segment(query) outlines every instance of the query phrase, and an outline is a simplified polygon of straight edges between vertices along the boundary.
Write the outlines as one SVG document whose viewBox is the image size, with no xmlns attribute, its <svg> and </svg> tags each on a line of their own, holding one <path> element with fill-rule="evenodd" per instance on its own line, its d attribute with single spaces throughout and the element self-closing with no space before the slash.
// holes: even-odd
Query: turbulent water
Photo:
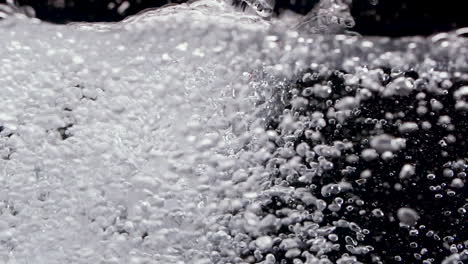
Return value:
<svg viewBox="0 0 468 264">
<path fill-rule="evenodd" d="M 340 17 L 319 15 L 336 13 L 333 4 L 302 21 L 294 17 L 265 20 L 254 12 L 240 13 L 221 1 L 209 0 L 148 12 L 115 24 L 79 24 L 59 26 L 13 16 L 0 21 L 0 185 L 0 263 L 295 263 L 319 264 L 332 263 L 390 263 L 386 259 L 408 263 L 460 263 L 467 257 L 466 214 L 466 113 L 468 109 L 468 41 L 454 32 L 426 38 L 417 37 L 397 40 L 311 33 L 344 31 Z M 413 248 L 409 257 L 381 251 L 383 246 L 371 226 L 360 227 L 372 219 L 386 216 L 412 236 L 432 237 L 430 222 L 423 211 L 397 199 L 386 207 L 376 204 L 365 209 L 353 208 L 372 203 L 371 189 L 363 187 L 369 179 L 379 179 L 381 188 L 410 190 L 419 180 L 436 177 L 430 199 L 448 198 L 456 209 L 445 217 L 451 223 L 447 234 L 438 234 L 440 242 L 399 239 L 399 246 Z M 426 164 L 417 157 L 434 148 L 435 158 Z M 438 146 L 415 141 L 414 133 L 421 133 Z M 401 155 L 404 163 L 392 162 Z M 444 218 L 442 211 L 433 217 Z"/>
</svg>

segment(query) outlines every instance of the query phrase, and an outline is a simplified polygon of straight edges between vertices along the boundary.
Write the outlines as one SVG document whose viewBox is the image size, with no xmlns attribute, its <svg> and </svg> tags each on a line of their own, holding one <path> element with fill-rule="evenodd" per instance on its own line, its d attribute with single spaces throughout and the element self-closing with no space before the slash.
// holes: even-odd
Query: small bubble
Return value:
<svg viewBox="0 0 468 264">
<path fill-rule="evenodd" d="M 458 253 L 458 249 L 457 249 L 456 245 L 451 245 L 450 248 L 450 252 L 454 254 L 454 253 Z"/>
<path fill-rule="evenodd" d="M 403 207 L 399 209 L 398 208 L 397 215 L 400 222 L 406 225 L 411 226 L 415 225 L 417 221 L 418 221 L 420 217 L 417 212 L 413 209 L 405 207 Z"/>
<path fill-rule="evenodd" d="M 338 241 L 339 238 L 338 237 L 336 234 L 329 234 L 328 237 L 329 240 L 334 242 Z"/>
<path fill-rule="evenodd" d="M 415 242 L 411 242 L 410 245 L 411 248 L 417 248 L 418 246 L 419 245 Z"/>
<path fill-rule="evenodd" d="M 377 208 L 377 209 L 372 210 L 372 213 L 374 216 L 379 218 L 384 216 L 384 214 L 382 210 Z"/>
</svg>

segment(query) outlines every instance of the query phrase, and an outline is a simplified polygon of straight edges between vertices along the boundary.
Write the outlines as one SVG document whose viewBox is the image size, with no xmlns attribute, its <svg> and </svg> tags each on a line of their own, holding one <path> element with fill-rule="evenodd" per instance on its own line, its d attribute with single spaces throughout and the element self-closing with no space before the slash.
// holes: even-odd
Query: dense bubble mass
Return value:
<svg viewBox="0 0 468 264">
<path fill-rule="evenodd" d="M 9 263 L 178 263 L 346 264 L 389 263 L 458 264 L 468 261 L 467 201 L 468 39 L 451 32 L 435 36 L 395 39 L 336 34 L 314 34 L 320 32 L 344 32 L 337 15 L 316 24 L 317 15 L 306 24 L 290 25 L 280 19 L 267 19 L 256 13 L 242 14 L 224 1 L 202 0 L 152 11 L 117 23 L 52 25 L 18 15 L 0 20 L 0 104 L 0 185 L 0 262 Z M 317 14 L 341 14 L 347 1 L 325 1 Z"/>
</svg>

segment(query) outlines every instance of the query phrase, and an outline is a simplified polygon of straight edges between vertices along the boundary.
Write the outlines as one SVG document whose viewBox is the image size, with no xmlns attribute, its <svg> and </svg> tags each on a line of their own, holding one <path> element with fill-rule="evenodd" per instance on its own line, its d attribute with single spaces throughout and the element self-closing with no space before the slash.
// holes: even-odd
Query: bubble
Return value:
<svg viewBox="0 0 468 264">
<path fill-rule="evenodd" d="M 403 207 L 397 210 L 397 216 L 399 220 L 401 223 L 409 226 L 413 226 L 416 224 L 420 217 L 418 213 L 413 209 L 405 207 Z"/>
<path fill-rule="evenodd" d="M 369 161 L 371 161 L 375 159 L 379 156 L 376 150 L 374 149 L 364 149 L 361 154 L 361 156 L 364 160 Z"/>
<path fill-rule="evenodd" d="M 405 139 L 399 138 L 394 138 L 393 136 L 386 134 L 381 134 L 383 135 L 379 135 L 372 138 L 370 143 L 371 147 L 375 149 L 380 153 L 382 153 L 386 151 L 397 151 L 406 147 L 406 143 Z"/>
<path fill-rule="evenodd" d="M 357 233 L 361 232 L 361 228 L 355 223 L 350 223 L 349 226 L 350 229 L 355 232 L 359 232 Z"/>
<path fill-rule="evenodd" d="M 272 254 L 267 254 L 266 258 L 265 256 L 265 262 L 263 263 L 268 264 L 276 264 L 276 259 L 274 255 Z"/>
<path fill-rule="evenodd" d="M 413 165 L 409 164 L 405 164 L 402 168 L 399 174 L 400 179 L 405 179 L 409 178 L 414 175 L 415 175 L 415 167 Z"/>
<path fill-rule="evenodd" d="M 339 237 L 335 234 L 329 234 L 328 237 L 328 239 L 331 239 L 329 240 L 335 242 L 338 241 Z"/>
<path fill-rule="evenodd" d="M 288 258 L 293 258 L 298 257 L 301 253 L 301 251 L 297 248 L 293 248 L 295 249 L 290 249 L 285 253 L 285 257 Z"/>
<path fill-rule="evenodd" d="M 452 178 L 454 175 L 454 174 L 453 170 L 446 168 L 443 170 L 443 176 L 448 178 Z"/>
<path fill-rule="evenodd" d="M 341 192 L 342 188 L 337 184 L 329 184 L 322 187 L 321 192 L 322 196 L 327 197 L 333 195 L 335 195 Z"/>
<path fill-rule="evenodd" d="M 352 237 L 348 236 L 346 236 L 345 239 L 345 241 L 347 244 L 357 246 L 357 241 L 355 241 Z"/>
<path fill-rule="evenodd" d="M 272 248 L 273 242 L 273 240 L 268 236 L 264 236 L 257 238 L 255 242 L 259 249 L 263 251 L 268 251 Z"/>
<path fill-rule="evenodd" d="M 372 209 L 372 214 L 376 217 L 383 217 L 384 215 L 383 211 L 380 209 L 374 209 L 373 211 Z"/>
<path fill-rule="evenodd" d="M 454 178 L 456 179 L 453 179 L 451 184 L 449 185 L 452 186 L 453 188 L 457 188 L 460 189 L 464 187 L 462 186 L 465 186 L 464 182 L 460 179 L 458 178 Z"/>
<path fill-rule="evenodd" d="M 400 77 L 398 78 L 397 78 L 389 84 L 383 92 L 382 95 L 388 97 L 392 97 L 397 95 L 402 96 L 406 96 L 413 92 L 414 88 L 414 80 L 410 78 Z"/>
<path fill-rule="evenodd" d="M 400 124 L 399 128 L 398 128 L 401 133 L 409 133 L 417 131 L 419 128 L 417 123 L 413 122 L 406 122 L 401 125 Z"/>
</svg>

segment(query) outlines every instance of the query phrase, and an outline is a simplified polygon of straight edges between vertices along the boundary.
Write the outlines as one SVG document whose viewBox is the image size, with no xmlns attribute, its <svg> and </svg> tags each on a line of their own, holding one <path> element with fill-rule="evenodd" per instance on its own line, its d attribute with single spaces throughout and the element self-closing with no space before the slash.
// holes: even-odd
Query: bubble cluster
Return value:
<svg viewBox="0 0 468 264">
<path fill-rule="evenodd" d="M 0 96 L 3 110 L 0 116 L 0 182 L 3 188 L 0 198 L 0 263 L 28 263 L 33 259 L 38 263 L 211 263 L 210 243 L 205 236 L 208 213 L 217 202 L 218 191 L 229 190 L 230 185 L 217 185 L 224 178 L 230 178 L 232 169 L 248 165 L 237 163 L 233 154 L 239 151 L 246 140 L 247 117 L 255 108 L 255 93 L 250 91 L 244 76 L 248 69 L 260 66 L 262 54 L 250 42 L 261 42 L 255 35 L 262 27 L 223 12 L 217 1 L 206 1 L 207 8 L 181 6 L 179 10 L 171 8 L 156 15 L 147 14 L 119 24 L 80 24 L 68 26 L 55 26 L 20 17 L 9 17 L 0 22 L 1 45 Z M 169 18 L 177 21 L 171 24 L 159 25 Z M 246 176 L 236 173 L 239 182 Z M 244 204 L 233 204 L 233 208 L 242 208 Z"/>
<path fill-rule="evenodd" d="M 256 185 L 247 189 L 257 193 L 244 198 L 245 212 L 236 209 L 226 224 L 230 233 L 230 239 L 219 244 L 219 251 L 231 247 L 238 253 L 217 259 L 216 263 L 435 263 L 467 260 L 466 195 L 467 147 L 466 143 L 467 123 L 466 112 L 461 106 L 465 99 L 460 95 L 468 82 L 466 58 L 462 60 L 453 54 L 463 54 L 467 47 L 466 40 L 451 35 L 451 45 L 434 44 L 432 39 L 414 38 L 392 40 L 384 38 L 370 39 L 339 36 L 313 38 L 304 59 L 296 58 L 294 63 L 280 65 L 283 70 L 295 64 L 308 65 L 297 69 L 295 74 L 273 70 L 274 75 L 287 77 L 275 85 L 277 91 L 263 107 L 268 108 L 264 136 L 251 142 L 251 152 L 267 150 L 269 154 L 255 169 L 249 179 L 258 178 Z M 300 44 L 290 50 L 297 51 L 302 49 Z"/>
</svg>

